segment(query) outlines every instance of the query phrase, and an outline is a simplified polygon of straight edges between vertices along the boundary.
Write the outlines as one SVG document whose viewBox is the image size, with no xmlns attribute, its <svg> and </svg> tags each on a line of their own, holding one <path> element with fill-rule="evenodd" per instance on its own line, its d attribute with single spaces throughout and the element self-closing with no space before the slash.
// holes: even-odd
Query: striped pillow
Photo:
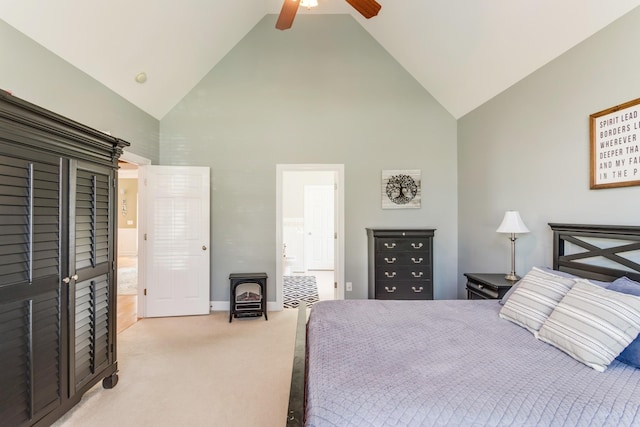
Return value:
<svg viewBox="0 0 640 427">
<path fill-rule="evenodd" d="M 586 281 L 578 279 L 573 287 L 559 303 L 537 333 L 537 338 L 560 349 L 579 361 L 601 372 L 633 341 L 640 331 L 640 297 L 621 293 L 601 288 Z"/>
<path fill-rule="evenodd" d="M 558 303 L 575 283 L 573 279 L 561 277 L 542 270 L 534 266 L 520 281 L 517 288 L 505 303 L 499 314 L 501 318 L 509 320 L 525 328 L 534 333 L 539 329 Z"/>
</svg>

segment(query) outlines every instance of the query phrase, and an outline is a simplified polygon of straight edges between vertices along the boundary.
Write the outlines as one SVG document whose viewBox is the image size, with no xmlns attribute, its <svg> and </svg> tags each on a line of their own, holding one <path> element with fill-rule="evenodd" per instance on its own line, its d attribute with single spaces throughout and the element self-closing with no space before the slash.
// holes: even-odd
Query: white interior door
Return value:
<svg viewBox="0 0 640 427">
<path fill-rule="evenodd" d="M 308 270 L 334 270 L 334 264 L 334 185 L 306 185 L 304 193 L 305 241 L 305 259 Z"/>
<path fill-rule="evenodd" d="M 139 169 L 143 175 L 146 202 L 143 244 L 145 248 L 144 300 L 146 317 L 174 316 L 208 314 L 210 310 L 210 171 L 208 167 L 154 166 L 144 166 Z"/>
</svg>

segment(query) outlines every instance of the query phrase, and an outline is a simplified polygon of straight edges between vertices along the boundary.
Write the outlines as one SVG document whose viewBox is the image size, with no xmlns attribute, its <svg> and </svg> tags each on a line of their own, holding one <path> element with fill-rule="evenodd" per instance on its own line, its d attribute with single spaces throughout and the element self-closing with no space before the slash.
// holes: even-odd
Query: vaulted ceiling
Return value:
<svg viewBox="0 0 640 427">
<path fill-rule="evenodd" d="M 427 90 L 456 118 L 461 117 L 639 5 L 640 0 L 379 0 L 383 7 L 377 17 L 366 21 L 343 0 L 319 0 L 319 7 L 309 10 L 300 7 L 298 14 L 350 14 Z M 283 0 L 192 0 L 170 1 L 146 0 L 113 0 L 98 2 L 82 0 L 0 0 L 0 18 L 15 28 L 97 80 L 159 120 L 184 96 L 267 14 L 278 14 Z M 148 77 L 146 84 L 137 84 L 134 77 L 144 71 Z M 295 21 L 289 32 L 295 35 Z"/>
</svg>

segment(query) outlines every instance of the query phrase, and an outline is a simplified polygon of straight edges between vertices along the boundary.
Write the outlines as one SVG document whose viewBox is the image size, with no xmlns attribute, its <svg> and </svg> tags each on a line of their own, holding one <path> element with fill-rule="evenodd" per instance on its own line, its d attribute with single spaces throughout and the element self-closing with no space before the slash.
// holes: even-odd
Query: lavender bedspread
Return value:
<svg viewBox="0 0 640 427">
<path fill-rule="evenodd" d="M 422 301 L 348 300 L 319 302 L 312 307 L 308 327 L 308 367 L 306 425 L 311 426 L 587 426 L 640 426 L 640 370 L 614 361 L 603 374 L 585 366 L 559 350 L 535 339 L 530 332 L 498 317 L 501 305 L 495 300 Z"/>
</svg>

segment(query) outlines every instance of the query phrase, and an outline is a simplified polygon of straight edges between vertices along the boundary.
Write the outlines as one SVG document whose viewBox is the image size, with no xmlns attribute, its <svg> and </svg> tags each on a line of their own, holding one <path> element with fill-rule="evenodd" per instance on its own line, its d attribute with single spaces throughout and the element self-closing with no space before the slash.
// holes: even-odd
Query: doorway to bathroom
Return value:
<svg viewBox="0 0 640 427">
<path fill-rule="evenodd" d="M 137 322 L 140 317 L 139 306 L 139 272 L 142 267 L 143 261 L 139 258 L 140 250 L 139 240 L 140 216 L 141 206 L 139 202 L 143 189 L 139 184 L 139 166 L 150 164 L 150 160 L 145 158 L 125 151 L 119 161 L 118 178 L 117 213 L 118 211 L 117 247 L 116 251 L 117 263 L 117 331 L 118 334 Z"/>
<path fill-rule="evenodd" d="M 344 298 L 343 279 L 343 223 L 344 219 L 343 206 L 343 165 L 277 165 L 277 239 L 278 257 L 281 261 L 276 265 L 276 303 L 281 308 L 297 308 L 300 301 L 304 301 L 309 307 L 318 301 Z"/>
</svg>

